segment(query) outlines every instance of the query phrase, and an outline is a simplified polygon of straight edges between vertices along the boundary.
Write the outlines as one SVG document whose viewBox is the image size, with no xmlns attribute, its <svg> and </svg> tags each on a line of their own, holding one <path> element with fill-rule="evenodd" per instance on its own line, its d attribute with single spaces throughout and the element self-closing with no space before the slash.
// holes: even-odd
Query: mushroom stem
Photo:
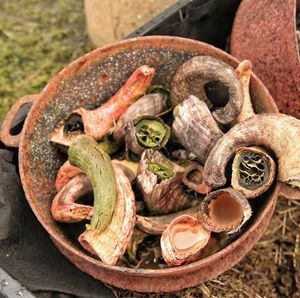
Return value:
<svg viewBox="0 0 300 298">
<path fill-rule="evenodd" d="M 233 156 L 238 148 L 245 146 L 261 145 L 273 151 L 278 161 L 278 180 L 296 187 L 300 187 L 300 156 L 299 152 L 300 134 L 300 121 L 293 117 L 282 114 L 271 114 L 261 114 L 255 115 L 236 125 L 220 139 L 211 152 L 205 164 L 204 173 L 204 179 L 210 185 L 215 188 L 220 187 L 226 183 L 225 170 L 227 163 Z"/>
</svg>

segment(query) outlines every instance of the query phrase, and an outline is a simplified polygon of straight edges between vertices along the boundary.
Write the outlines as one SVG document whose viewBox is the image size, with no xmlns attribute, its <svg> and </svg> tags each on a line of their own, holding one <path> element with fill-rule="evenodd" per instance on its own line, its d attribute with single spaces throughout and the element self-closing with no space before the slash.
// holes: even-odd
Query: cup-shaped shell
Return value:
<svg viewBox="0 0 300 298">
<path fill-rule="evenodd" d="M 266 113 L 255 115 L 236 125 L 220 139 L 211 152 L 205 164 L 204 177 L 207 183 L 215 188 L 226 184 L 225 169 L 227 164 L 233 156 L 238 148 L 245 146 L 256 146 L 261 145 L 271 150 L 278 160 L 278 172 L 277 179 L 282 182 L 286 183 L 298 189 L 300 188 L 300 156 L 299 152 L 300 134 L 300 121 L 290 115 Z"/>
<path fill-rule="evenodd" d="M 154 116 L 149 115 L 145 115 L 133 120 L 128 122 L 125 128 L 125 140 L 127 148 L 133 152 L 137 154 L 141 154 L 147 149 L 159 149 L 166 145 L 169 139 L 170 135 L 170 130 L 169 126 L 165 124 L 161 118 Z"/>
<path fill-rule="evenodd" d="M 113 132 L 113 137 L 116 142 L 119 143 L 123 142 L 125 133 L 125 127 L 127 123 L 144 115 L 150 115 L 154 116 L 162 113 L 167 110 L 168 106 L 167 101 L 167 97 L 159 93 L 149 94 L 145 95 L 139 99 L 128 108 L 125 113 L 121 116 L 116 125 Z"/>
<path fill-rule="evenodd" d="M 137 180 L 138 186 L 143 196 L 143 199 L 148 209 L 154 214 L 167 214 L 172 212 L 176 212 L 189 207 L 196 202 L 187 194 L 182 190 L 182 179 L 184 172 L 184 168 L 174 163 L 157 151 L 149 149 L 142 154 L 138 169 Z"/>
<path fill-rule="evenodd" d="M 88 229 L 79 236 L 79 241 L 83 247 L 91 253 L 96 255 L 105 263 L 111 265 L 115 265 L 119 257 L 123 255 L 130 240 L 132 235 L 136 220 L 135 198 L 132 190 L 130 181 L 124 173 L 119 165 L 113 164 L 116 178 L 117 196 L 115 207 L 112 219 L 108 226 L 103 231 L 99 231 L 94 229 Z"/>
<path fill-rule="evenodd" d="M 195 261 L 201 257 L 201 253 L 203 249 L 207 244 L 210 238 L 210 231 L 204 228 L 202 224 L 200 218 L 188 215 L 181 215 L 173 220 L 168 226 L 161 236 L 161 243 L 162 255 L 167 264 L 172 266 L 178 266 L 184 263 L 189 263 Z"/>
<path fill-rule="evenodd" d="M 201 101 L 191 94 L 183 103 L 176 108 L 174 113 L 175 118 L 172 125 L 172 131 L 182 145 L 189 151 L 194 153 L 202 164 L 204 164 L 210 152 L 217 141 L 221 138 L 223 134 L 217 123 L 212 116 L 205 102 Z"/>
<path fill-rule="evenodd" d="M 210 109 L 214 109 L 212 114 L 216 121 L 222 124 L 228 124 L 233 122 L 239 115 L 243 102 L 243 91 L 241 81 L 233 68 L 224 62 L 216 58 L 209 56 L 196 56 L 186 62 L 179 67 L 173 79 L 171 91 L 171 99 L 174 106 L 184 101 L 189 95 L 193 95 L 206 103 Z"/>
<path fill-rule="evenodd" d="M 246 198 L 254 198 L 265 192 L 271 185 L 275 178 L 276 169 L 275 162 L 267 151 L 260 147 L 243 147 L 238 149 L 234 158 L 232 166 L 232 174 L 231 183 L 232 187 L 240 191 L 244 194 Z"/>
<path fill-rule="evenodd" d="M 201 213 L 203 222 L 202 223 L 205 228 L 211 231 L 216 232 L 223 232 L 232 233 L 237 232 L 250 217 L 252 213 L 251 207 L 248 201 L 241 192 L 232 188 L 227 188 L 223 189 L 220 189 L 213 192 L 209 193 L 201 203 Z"/>
</svg>

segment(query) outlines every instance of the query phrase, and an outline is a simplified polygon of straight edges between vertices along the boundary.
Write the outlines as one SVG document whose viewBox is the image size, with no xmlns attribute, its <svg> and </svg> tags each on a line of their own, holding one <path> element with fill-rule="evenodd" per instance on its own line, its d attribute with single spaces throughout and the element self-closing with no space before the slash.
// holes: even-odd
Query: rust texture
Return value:
<svg viewBox="0 0 300 298">
<path fill-rule="evenodd" d="M 22 132 L 16 135 L 12 135 L 10 132 L 11 126 L 14 119 L 17 113 L 22 107 L 24 105 L 28 103 L 33 103 L 38 97 L 38 95 L 27 95 L 22 97 L 18 100 L 16 102 L 12 107 L 9 112 L 6 116 L 1 128 L 0 137 L 1 141 L 8 147 L 18 148 L 19 146 L 20 139 L 21 135 Z"/>
<path fill-rule="evenodd" d="M 279 189 L 278 185 L 266 194 L 263 205 L 252 222 L 241 236 L 229 246 L 207 258 L 190 264 L 174 268 L 154 270 L 146 269 L 134 269 L 107 265 L 100 261 L 87 255 L 60 225 L 52 218 L 50 210 L 52 201 L 56 192 L 55 185 L 55 176 L 64 159 L 55 145 L 50 142 L 50 135 L 57 126 L 59 122 L 75 109 L 83 105 L 87 109 L 95 108 L 112 96 L 135 69 L 141 65 L 146 64 L 155 68 L 156 72 L 153 83 L 163 83 L 169 85 L 178 67 L 193 56 L 202 55 L 210 55 L 221 59 L 233 67 L 237 67 L 238 61 L 226 53 L 213 47 L 200 42 L 181 38 L 152 36 L 142 38 L 127 40 L 95 50 L 78 59 L 66 67 L 52 79 L 35 102 L 25 124 L 20 141 L 19 162 L 21 178 L 27 200 L 38 219 L 47 231 L 60 251 L 64 255 L 81 270 L 104 282 L 117 287 L 144 292 L 150 292 L 173 291 L 196 285 L 204 281 L 215 277 L 236 264 L 252 247 L 261 236 L 265 230 L 273 213 Z M 269 112 L 276 112 L 277 109 L 269 93 L 257 77 L 253 75 L 251 79 L 250 91 L 256 113 Z M 98 80 L 102 73 L 107 74 L 107 80 Z"/>
<path fill-rule="evenodd" d="M 236 15 L 231 36 L 231 54 L 239 59 L 249 59 L 253 64 L 253 70 L 260 78 L 269 90 L 281 112 L 300 118 L 300 103 L 299 99 L 300 89 L 300 63 L 296 35 L 296 0 L 275 0 L 271 1 L 267 0 L 244 0 L 241 4 Z"/>
</svg>

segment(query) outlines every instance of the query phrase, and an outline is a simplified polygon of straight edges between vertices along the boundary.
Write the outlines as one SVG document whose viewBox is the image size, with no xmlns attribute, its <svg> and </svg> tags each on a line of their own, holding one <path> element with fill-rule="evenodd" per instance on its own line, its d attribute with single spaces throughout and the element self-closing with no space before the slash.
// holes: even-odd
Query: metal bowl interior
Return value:
<svg viewBox="0 0 300 298">
<path fill-rule="evenodd" d="M 182 38 L 153 36 L 128 40 L 92 51 L 70 64 L 54 77 L 42 92 L 39 99 L 35 102 L 26 120 L 20 144 L 19 157 L 20 174 L 26 197 L 37 218 L 47 231 L 56 245 L 63 254 L 81 270 L 104 282 L 114 286 L 144 292 L 172 291 L 192 286 L 218 275 L 233 266 L 248 252 L 265 230 L 273 213 L 278 193 L 278 186 L 273 187 L 264 197 L 258 210 L 242 236 L 224 249 L 209 257 L 193 263 L 175 268 L 153 270 L 147 269 L 133 269 L 115 266 L 109 266 L 90 256 L 73 240 L 63 226 L 53 220 L 50 211 L 51 202 L 55 194 L 55 188 L 54 183 L 57 171 L 66 157 L 62 155 L 58 148 L 49 141 L 51 133 L 65 116 L 73 110 L 81 106 L 91 109 L 98 106 L 114 94 L 136 68 L 144 63 L 156 68 L 154 82 L 169 85 L 176 70 L 180 65 L 190 58 L 197 55 L 210 55 L 221 59 L 236 68 L 238 62 L 233 57 L 222 51 L 203 43 Z M 254 74 L 251 80 L 251 94 L 256 113 L 278 111 L 268 91 Z"/>
</svg>

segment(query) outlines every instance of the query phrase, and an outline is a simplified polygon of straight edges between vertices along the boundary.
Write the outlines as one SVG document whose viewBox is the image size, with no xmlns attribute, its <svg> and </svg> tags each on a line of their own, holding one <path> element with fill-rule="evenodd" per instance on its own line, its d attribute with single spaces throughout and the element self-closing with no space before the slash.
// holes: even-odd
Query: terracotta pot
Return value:
<svg viewBox="0 0 300 298">
<path fill-rule="evenodd" d="M 300 1 L 294 0 L 258 0 L 244 0 L 240 5 L 235 18 L 231 38 L 231 54 L 241 60 L 246 58 L 252 61 L 254 71 L 266 86 L 275 100 L 278 107 L 281 112 L 300 118 L 300 64 L 299 51 L 296 36 L 296 6 L 300 7 Z"/>
<path fill-rule="evenodd" d="M 235 241 L 224 249 L 202 260 L 175 268 L 153 270 L 147 269 L 133 269 L 115 266 L 109 266 L 88 255 L 59 223 L 54 221 L 50 212 L 50 205 L 56 191 L 54 183 L 56 174 L 64 159 L 58 148 L 49 141 L 50 135 L 61 119 L 78 107 L 94 108 L 111 96 L 126 80 L 137 67 L 143 64 L 148 64 L 156 69 L 155 83 L 169 84 L 177 68 L 187 60 L 196 55 L 209 55 L 217 57 L 236 68 L 238 61 L 226 53 L 211 46 L 200 42 L 181 38 L 152 36 L 123 41 L 116 44 L 92 51 L 69 65 L 56 75 L 37 98 L 32 98 L 35 102 L 26 120 L 20 141 L 19 160 L 20 174 L 26 197 L 33 211 L 60 251 L 64 255 L 81 270 L 104 282 L 117 287 L 144 292 L 156 292 L 173 291 L 196 285 L 204 281 L 215 277 L 236 264 L 252 247 L 261 236 L 267 227 L 273 213 L 280 186 L 276 185 L 264 196 L 263 203 L 260 209 L 256 211 L 244 233 Z M 251 80 L 251 93 L 256 113 L 277 111 L 276 106 L 267 90 L 254 74 Z M 5 121 L 1 137 L 4 143 L 17 146 L 18 136 L 10 143 L 7 128 L 17 109 L 24 103 L 20 102 L 15 105 Z"/>
</svg>

